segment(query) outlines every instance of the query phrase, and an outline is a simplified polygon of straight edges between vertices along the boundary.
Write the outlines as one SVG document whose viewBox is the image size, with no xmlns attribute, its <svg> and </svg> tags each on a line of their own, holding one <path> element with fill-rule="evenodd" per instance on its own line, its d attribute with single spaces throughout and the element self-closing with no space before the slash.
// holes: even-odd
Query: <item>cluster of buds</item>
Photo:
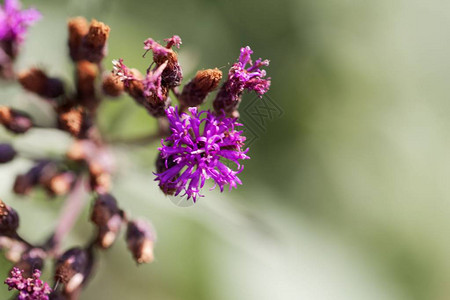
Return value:
<svg viewBox="0 0 450 300">
<path fill-rule="evenodd" d="M 25 157 L 10 144 L 0 142 L 0 164 L 7 164 L 19 156 L 34 162 L 30 169 L 16 176 L 12 189 L 18 196 L 33 195 L 34 190 L 41 188 L 49 198 L 66 199 L 57 226 L 46 241 L 36 244 L 19 235 L 19 214 L 0 200 L 0 247 L 14 266 L 6 283 L 10 289 L 17 290 L 19 299 L 78 299 L 83 288 L 92 276 L 98 253 L 112 247 L 123 230 L 126 245 L 136 263 L 151 263 L 154 259 L 155 230 L 149 221 L 141 219 L 130 219 L 112 194 L 112 180 L 115 169 L 111 148 L 115 143 L 103 136 L 96 126 L 100 103 L 106 98 L 118 97 L 125 92 L 158 121 L 158 132 L 139 140 L 150 143 L 160 138 L 161 143 L 156 161 L 155 179 L 164 195 L 187 196 L 187 200 L 197 201 L 206 182 L 210 179 L 222 192 L 227 186 L 230 190 L 242 183 L 238 176 L 243 169 L 242 162 L 249 158 L 238 117 L 238 109 L 244 91 L 255 91 L 260 97 L 270 88 L 270 79 L 262 68 L 270 63 L 266 60 L 251 61 L 252 50 L 248 47 L 242 48 L 239 59 L 229 70 L 227 79 L 220 86 L 223 72 L 216 68 L 199 70 L 191 80 L 181 88 L 183 73 L 174 48 L 180 49 L 181 38 L 176 35 L 164 40 L 165 46 L 148 37 L 144 42 L 144 58 L 148 51 L 152 53 L 151 61 L 144 75 L 135 69 L 128 68 L 122 59 L 114 60 L 111 72 L 103 72 L 102 61 L 106 54 L 110 27 L 96 20 L 89 22 L 81 16 L 68 20 L 68 53 L 74 65 L 74 91 L 67 89 L 64 80 L 49 75 L 45 70 L 33 67 L 16 74 L 12 64 L 18 53 L 18 45 L 23 42 L 27 27 L 41 16 L 34 9 L 22 11 L 17 0 L 6 0 L 4 6 L 0 6 L 0 72 L 3 77 L 16 79 L 25 91 L 34 95 L 53 109 L 57 122 L 49 127 L 64 132 L 73 138 L 67 154 L 57 157 L 34 157 L 28 153 Z M 87 194 L 91 194 L 93 199 L 90 218 L 94 229 L 86 244 L 62 251 L 62 241 L 82 211 Z M 0 106 L 0 124 L 13 135 L 24 134 L 39 126 L 29 114 L 12 107 Z M 53 290 L 39 279 L 48 259 L 55 262 Z M 207 102 L 208 95 L 219 88 L 212 104 L 213 110 L 200 110 L 200 106 Z M 177 106 L 172 105 L 172 99 L 178 102 Z"/>
</svg>

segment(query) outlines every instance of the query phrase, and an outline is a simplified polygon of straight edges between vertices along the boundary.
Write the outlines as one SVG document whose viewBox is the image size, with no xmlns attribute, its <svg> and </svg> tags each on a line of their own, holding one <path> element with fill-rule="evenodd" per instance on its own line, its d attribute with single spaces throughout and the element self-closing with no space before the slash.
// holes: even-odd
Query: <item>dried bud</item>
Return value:
<svg viewBox="0 0 450 300">
<path fill-rule="evenodd" d="M 56 78 L 49 78 L 42 69 L 35 68 L 30 68 L 32 69 L 20 73 L 18 79 L 20 83 L 25 89 L 38 95 L 44 98 L 55 98 L 60 96 L 64 94 L 64 87 L 62 81 Z"/>
<path fill-rule="evenodd" d="M 222 73 L 219 69 L 215 68 L 216 69 L 210 69 L 198 71 L 196 75 L 189 83 L 184 86 L 182 93 L 180 97 L 180 101 L 183 106 L 190 107 L 201 105 L 204 101 L 207 95 L 212 91 L 216 89 L 219 83 L 222 78 Z"/>
<path fill-rule="evenodd" d="M 112 245 L 116 238 L 118 233 L 119 233 L 123 218 L 123 213 L 117 205 L 117 202 L 114 197 L 109 194 L 99 194 L 94 204 L 91 217 L 92 222 L 97 225 L 98 229 L 98 235 L 97 239 L 98 245 L 104 249 L 108 248 Z"/>
<path fill-rule="evenodd" d="M 30 129 L 33 125 L 31 118 L 29 115 L 23 112 L 10 108 L 6 106 L 0 106 L 0 123 L 8 130 L 12 132 L 17 134 L 24 133 Z"/>
<path fill-rule="evenodd" d="M 82 58 L 94 63 L 99 63 L 103 59 L 106 54 L 106 43 L 109 36 L 110 28 L 103 23 L 96 20 L 92 20 L 87 35 L 84 37 L 82 47 Z"/>
<path fill-rule="evenodd" d="M 102 89 L 105 95 L 112 97 L 117 97 L 121 95 L 124 89 L 124 85 L 120 78 L 112 73 L 110 73 L 105 76 L 104 76 L 102 84 Z"/>
<path fill-rule="evenodd" d="M 156 239 L 154 231 L 151 225 L 147 221 L 143 220 L 129 221 L 128 223 L 126 235 L 126 239 L 128 247 L 137 263 L 148 263 L 153 261 L 154 257 L 154 253 L 153 251 L 155 239 Z"/>
<path fill-rule="evenodd" d="M 82 41 L 89 31 L 89 26 L 87 20 L 83 17 L 77 17 L 69 20 L 68 22 L 69 40 L 68 40 L 70 55 L 73 61 L 78 61 L 80 58 L 80 52 Z"/>
<path fill-rule="evenodd" d="M 64 107 L 60 108 L 58 117 L 59 127 L 64 130 L 67 131 L 77 138 L 86 138 L 89 130 L 92 125 L 92 123 L 83 107 Z"/>
<path fill-rule="evenodd" d="M 45 182 L 44 186 L 48 192 L 51 196 L 57 196 L 66 195 L 72 188 L 76 178 L 75 174 L 72 172 L 63 172 L 53 176 L 47 181 Z"/>
<path fill-rule="evenodd" d="M 72 248 L 64 253 L 58 260 L 56 264 L 55 280 L 58 280 L 66 286 L 64 288 L 66 292 L 70 293 L 80 287 L 86 277 L 90 262 L 90 257 L 86 250 L 78 248 Z"/>
<path fill-rule="evenodd" d="M 95 64 L 85 60 L 77 62 L 76 72 L 77 90 L 77 97 L 80 104 L 87 108 L 91 110 L 95 110 L 99 103 L 99 99 L 96 99 L 95 92 L 95 80 L 98 75 L 98 66 Z"/>
<path fill-rule="evenodd" d="M 3 201 L 0 200 L 0 235 L 10 236 L 15 235 L 16 231 L 19 226 L 19 217 L 16 211 L 10 207 L 6 205 Z"/>
<path fill-rule="evenodd" d="M 13 160 L 15 157 L 17 153 L 13 147 L 9 144 L 2 143 L 1 145 L 0 143 L 0 164 L 5 163 L 7 163 Z"/>
<path fill-rule="evenodd" d="M 51 178 L 56 172 L 56 166 L 52 162 L 48 161 L 42 161 L 38 163 L 26 173 L 19 175 L 16 177 L 13 189 L 16 194 L 22 195 L 26 195 L 30 192 L 33 187 L 39 183 L 44 182 L 49 178 Z"/>
<path fill-rule="evenodd" d="M 43 249 L 39 248 L 33 248 L 29 250 L 22 254 L 20 261 L 15 264 L 14 267 L 16 267 L 22 270 L 25 277 L 31 277 L 35 269 L 42 270 L 42 269 L 44 265 L 44 260 L 46 257 L 46 253 Z"/>
<path fill-rule="evenodd" d="M 92 169 L 90 172 L 90 184 L 92 191 L 95 191 L 99 193 L 107 193 L 110 191 L 111 187 L 111 176 L 109 173 L 105 172 L 97 173 L 99 172 L 92 172 Z"/>
</svg>

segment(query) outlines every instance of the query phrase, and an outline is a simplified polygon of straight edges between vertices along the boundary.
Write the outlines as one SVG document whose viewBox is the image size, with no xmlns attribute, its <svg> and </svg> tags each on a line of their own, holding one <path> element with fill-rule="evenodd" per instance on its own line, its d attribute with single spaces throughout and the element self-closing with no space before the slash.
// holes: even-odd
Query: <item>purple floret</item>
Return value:
<svg viewBox="0 0 450 300">
<path fill-rule="evenodd" d="M 23 278 L 23 271 L 15 267 L 14 267 L 9 276 L 5 281 L 5 285 L 7 283 L 9 291 L 14 289 L 19 291 L 18 298 L 16 299 L 23 300 L 49 300 L 49 295 L 52 291 L 48 284 L 40 280 L 41 273 L 42 272 L 35 268 L 32 278 Z"/>
<path fill-rule="evenodd" d="M 269 65 L 269 60 L 263 60 L 260 58 L 253 63 L 251 59 L 252 51 L 248 45 L 247 47 L 242 48 L 238 62 L 233 65 L 230 69 L 227 82 L 226 87 L 233 100 L 238 100 L 240 96 L 245 89 L 254 91 L 261 96 L 269 90 L 271 81 L 270 78 L 264 78 L 266 75 L 266 71 L 260 68 Z M 246 67 L 248 63 L 250 67 Z"/>
<path fill-rule="evenodd" d="M 156 97 L 162 101 L 164 101 L 165 96 L 163 90 L 161 83 L 162 80 L 161 75 L 168 63 L 168 61 L 167 61 L 161 65 L 154 70 L 148 72 L 144 80 L 143 79 L 144 91 L 144 95 L 147 97 Z"/>
<path fill-rule="evenodd" d="M 41 14 L 37 9 L 32 8 L 21 10 L 21 3 L 17 0 L 5 0 L 4 5 L 0 7 L 0 41 L 10 41 L 20 43 L 24 41 L 27 31 L 28 27 L 37 21 L 41 18 Z"/>
<path fill-rule="evenodd" d="M 217 116 L 209 111 L 198 112 L 196 107 L 189 108 L 190 114 L 185 113 L 179 114 L 177 108 L 169 107 L 166 111 L 172 133 L 169 137 L 162 141 L 162 146 L 159 150 L 163 159 L 165 159 L 166 171 L 156 174 L 159 185 L 163 191 L 167 192 L 171 191 L 178 195 L 182 192 L 195 202 L 200 195 L 200 189 L 204 186 L 206 179 L 212 178 L 222 192 L 225 185 L 229 185 L 230 190 L 243 182 L 236 176 L 244 169 L 239 161 L 250 158 L 246 155 L 248 148 L 243 151 L 245 137 L 241 135 L 242 131 L 236 131 L 235 127 L 242 126 L 233 118 L 228 118 L 222 115 Z M 236 170 L 231 169 L 224 163 L 231 162 L 236 163 Z"/>
</svg>

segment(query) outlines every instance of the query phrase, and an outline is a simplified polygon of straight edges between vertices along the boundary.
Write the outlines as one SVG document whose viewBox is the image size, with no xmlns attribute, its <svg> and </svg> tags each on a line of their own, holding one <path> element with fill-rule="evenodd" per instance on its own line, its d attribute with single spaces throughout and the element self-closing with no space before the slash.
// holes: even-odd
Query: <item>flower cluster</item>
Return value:
<svg viewBox="0 0 450 300">
<path fill-rule="evenodd" d="M 14 269 L 10 272 L 10 276 L 5 280 L 5 284 L 7 284 L 9 290 L 15 290 L 19 291 L 18 298 L 16 299 L 23 300 L 49 300 L 49 294 L 53 291 L 48 284 L 40 279 L 41 273 L 38 269 L 35 269 L 32 275 L 32 278 L 24 278 L 23 271 L 17 268 L 12 268 Z"/>
<path fill-rule="evenodd" d="M 171 192 L 177 195 L 183 192 L 195 202 L 198 196 L 202 196 L 199 190 L 204 186 L 206 179 L 212 178 L 222 192 L 225 185 L 229 185 L 230 189 L 242 183 L 237 176 L 243 168 L 239 161 L 250 158 L 246 155 L 248 149 L 243 150 L 245 138 L 241 135 L 243 131 L 237 131 L 236 127 L 241 126 L 235 119 L 226 117 L 222 115 L 217 116 L 209 111 L 199 112 L 196 107 L 189 108 L 190 115 L 185 113 L 179 114 L 174 106 L 166 110 L 172 134 L 162 142 L 161 155 L 165 162 L 166 171 L 156 174 L 160 187 L 167 193 Z M 236 171 L 232 169 L 225 164 L 229 161 L 237 165 Z"/>
<path fill-rule="evenodd" d="M 164 40 L 165 46 L 150 38 L 144 41 L 144 51 L 153 53 L 144 76 L 138 70 L 127 67 L 122 59 L 114 60 L 112 72 L 104 72 L 102 62 L 107 53 L 110 30 L 109 26 L 94 19 L 90 22 L 81 16 L 68 20 L 68 54 L 74 66 L 74 81 L 69 85 L 61 78 L 51 76 L 41 69 L 32 66 L 18 73 L 13 66 L 19 45 L 23 43 L 27 28 L 41 17 L 35 9 L 21 10 L 19 0 L 6 0 L 0 8 L 0 76 L 17 81 L 25 92 L 35 94 L 34 98 L 50 108 L 56 121 L 48 128 L 71 136 L 72 140 L 65 154 L 57 156 L 34 156 L 32 152 L 24 154 L 9 143 L 0 142 L 0 164 L 7 164 L 19 157 L 31 161 L 31 167 L 15 177 L 12 189 L 17 196 L 34 196 L 35 190 L 44 190 L 49 198 L 65 201 L 57 224 L 45 241 L 29 241 L 19 234 L 21 220 L 17 211 L 0 200 L 0 249 L 7 259 L 14 264 L 11 275 L 5 282 L 11 290 L 19 290 L 19 299 L 77 299 L 92 276 L 98 253 L 109 250 L 126 227 L 125 241 L 132 257 L 139 264 L 153 262 L 156 233 L 149 221 L 131 218 L 130 214 L 121 209 L 119 201 L 111 194 L 112 179 L 116 168 L 112 148 L 122 143 L 133 146 L 161 141 L 156 162 L 155 180 L 165 194 L 184 196 L 195 203 L 201 195 L 208 179 L 223 192 L 227 186 L 231 190 L 242 183 L 238 176 L 243 170 L 243 161 L 249 159 L 241 125 L 237 120 L 239 104 L 245 91 L 255 91 L 260 97 L 270 88 L 270 80 L 262 68 L 270 63 L 266 60 L 251 61 L 252 49 L 243 47 L 238 61 L 233 65 L 213 101 L 213 110 L 201 110 L 200 105 L 206 103 L 210 94 L 218 88 L 222 78 L 222 71 L 217 68 L 199 70 L 181 89 L 183 74 L 175 48 L 180 48 L 181 38 L 176 35 Z M 98 127 L 98 116 L 101 112 L 100 106 L 106 99 L 120 96 L 125 92 L 157 120 L 158 130 L 143 137 L 117 139 Z M 44 129 L 29 111 L 21 111 L 14 107 L 0 105 L 0 125 L 13 135 L 25 135 L 37 128 Z M 93 231 L 85 244 L 62 250 L 63 241 L 81 214 L 88 196 L 92 199 L 90 219 Z M 40 279 L 42 269 L 50 258 L 54 263 L 54 291 Z M 178 103 L 172 106 L 172 99 Z"/>
</svg>

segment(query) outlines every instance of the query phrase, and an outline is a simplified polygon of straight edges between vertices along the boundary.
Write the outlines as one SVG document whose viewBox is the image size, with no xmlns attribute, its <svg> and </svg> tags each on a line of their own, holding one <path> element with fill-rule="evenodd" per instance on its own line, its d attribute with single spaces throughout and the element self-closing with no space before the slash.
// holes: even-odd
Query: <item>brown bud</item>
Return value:
<svg viewBox="0 0 450 300">
<path fill-rule="evenodd" d="M 89 27 L 89 31 L 85 39 L 85 41 L 88 45 L 93 47 L 94 48 L 104 47 L 109 36 L 110 28 L 110 27 L 105 24 L 94 19 L 93 19 Z"/>
<path fill-rule="evenodd" d="M 168 61 L 167 67 L 164 70 L 161 76 L 162 80 L 162 85 L 171 88 L 179 86 L 183 78 L 181 66 L 179 65 L 178 60 L 177 53 L 171 49 L 167 49 L 167 53 L 163 55 L 158 53 L 154 53 L 153 59 L 157 66 L 158 67 L 167 61 Z"/>
<path fill-rule="evenodd" d="M 87 20 L 83 17 L 77 17 L 69 20 L 68 22 L 69 40 L 68 40 L 70 55 L 72 60 L 76 61 L 80 59 L 80 52 L 82 41 L 89 31 L 89 26 Z"/>
<path fill-rule="evenodd" d="M 97 239 L 97 243 L 101 248 L 106 249 L 110 247 L 114 242 L 120 230 L 122 224 L 123 218 L 123 211 L 117 206 L 117 202 L 114 197 L 109 194 L 99 194 L 96 200 L 95 200 L 92 212 L 91 217 L 92 222 L 97 225 L 98 231 Z"/>
<path fill-rule="evenodd" d="M 128 247 L 137 263 L 148 263 L 154 261 L 154 254 L 153 249 L 156 236 L 152 227 L 147 221 L 143 220 L 137 220 L 128 222 L 127 230 L 126 235 L 126 239 Z"/>
<path fill-rule="evenodd" d="M 59 280 L 60 282 L 64 284 L 64 290 L 69 293 L 70 293 L 80 287 L 87 275 L 87 271 L 89 268 L 90 260 L 89 255 L 86 250 L 78 248 L 72 248 L 64 253 L 57 261 L 56 263 L 55 280 Z"/>
<path fill-rule="evenodd" d="M 32 275 L 35 269 L 37 269 L 42 270 L 42 269 L 44 265 L 44 259 L 47 257 L 46 253 L 43 249 L 39 248 L 33 248 L 23 253 L 20 260 L 14 266 L 24 271 L 24 277 L 32 277 Z"/>
<path fill-rule="evenodd" d="M 150 114 L 151 115 L 157 118 L 166 116 L 165 110 L 169 107 L 171 103 L 171 98 L 167 97 L 168 93 L 168 89 L 162 86 L 163 92 L 166 98 L 163 101 L 158 98 L 155 96 L 150 97 L 146 97 L 144 102 L 143 105 Z"/>
<path fill-rule="evenodd" d="M 5 163 L 7 163 L 13 160 L 15 157 L 17 153 L 13 147 L 9 144 L 1 143 L 0 146 L 0 164 Z"/>
<path fill-rule="evenodd" d="M 196 75 L 189 83 L 184 86 L 182 93 L 180 97 L 180 101 L 184 106 L 191 107 L 201 105 L 204 101 L 207 95 L 212 91 L 217 88 L 219 83 L 222 78 L 222 73 L 219 69 L 215 68 L 216 69 L 210 69 L 198 71 Z"/>
<path fill-rule="evenodd" d="M 13 189 L 15 193 L 21 195 L 25 195 L 29 193 L 33 187 L 39 183 L 44 182 L 49 178 L 51 178 L 57 172 L 56 166 L 52 162 L 48 161 L 41 161 L 31 168 L 27 173 L 19 175 L 16 177 Z"/>
<path fill-rule="evenodd" d="M 83 40 L 81 52 L 81 59 L 85 59 L 91 62 L 95 63 L 99 63 L 103 59 L 106 54 L 106 43 L 109 36 L 110 28 L 103 23 L 96 20 L 92 20 L 90 24 L 88 33 L 86 35 Z"/>
<path fill-rule="evenodd" d="M 16 211 L 10 207 L 6 205 L 3 201 L 0 200 L 0 235 L 12 236 L 15 235 L 16 231 L 19 226 L 19 217 Z"/>
<path fill-rule="evenodd" d="M 23 112 L 10 108 L 6 106 L 0 106 L 0 123 L 8 130 L 12 132 L 17 134 L 24 133 L 30 129 L 33 125 L 31 118 L 29 115 Z"/>
<path fill-rule="evenodd" d="M 233 100 L 230 95 L 230 94 L 227 90 L 227 86 L 225 83 L 220 89 L 216 96 L 216 97 L 213 102 L 213 106 L 216 113 L 220 113 L 223 111 L 229 117 L 233 117 L 238 118 L 239 116 L 238 108 L 242 100 L 239 96 L 238 100 Z"/>
<path fill-rule="evenodd" d="M 107 194 L 99 194 L 95 200 L 92 212 L 91 219 L 93 223 L 99 226 L 103 226 L 107 224 L 107 223 L 114 215 L 122 213 L 118 206 L 115 198 L 111 195 L 106 193 Z"/>
<path fill-rule="evenodd" d="M 124 85 L 122 81 L 115 75 L 111 73 L 110 73 L 105 76 L 104 76 L 102 84 L 102 89 L 105 95 L 112 97 L 117 97 L 121 95 L 124 89 Z"/>
<path fill-rule="evenodd" d="M 99 103 L 99 99 L 96 99 L 95 92 L 95 81 L 98 74 L 98 66 L 95 64 L 85 60 L 77 62 L 76 72 L 77 90 L 77 97 L 80 104 L 87 108 L 91 110 L 95 110 Z"/>
<path fill-rule="evenodd" d="M 62 173 L 55 174 L 57 175 L 51 177 L 44 185 L 46 189 L 51 196 L 57 196 L 66 195 L 72 188 L 76 178 L 75 174 L 71 172 L 62 172 Z"/>
<path fill-rule="evenodd" d="M 38 95 L 44 98 L 55 98 L 60 96 L 64 94 L 64 87 L 62 81 L 56 78 L 49 78 L 43 70 L 36 68 L 32 68 L 19 74 L 18 79 L 20 83 L 25 89 Z"/>
<path fill-rule="evenodd" d="M 84 108 L 79 106 L 80 107 L 66 107 L 60 108 L 58 118 L 60 128 L 69 132 L 75 137 L 80 138 L 86 138 L 89 129 L 92 125 L 92 123 L 89 119 Z"/>
</svg>

